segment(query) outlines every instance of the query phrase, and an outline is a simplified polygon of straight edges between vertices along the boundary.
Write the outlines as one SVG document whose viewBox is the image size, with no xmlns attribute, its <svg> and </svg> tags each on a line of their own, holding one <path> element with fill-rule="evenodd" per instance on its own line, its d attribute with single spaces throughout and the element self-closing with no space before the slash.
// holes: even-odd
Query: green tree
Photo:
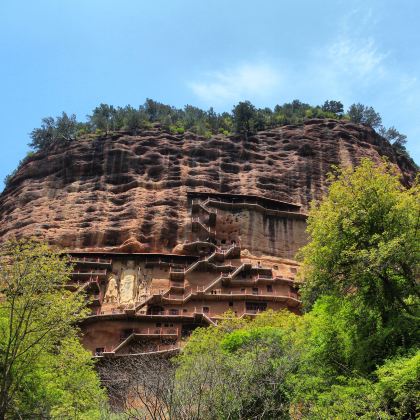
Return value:
<svg viewBox="0 0 420 420">
<path fill-rule="evenodd" d="M 254 121 L 257 115 L 257 111 L 254 105 L 252 105 L 250 101 L 243 101 L 245 102 L 240 102 L 234 107 L 232 111 L 234 127 L 236 132 L 241 133 L 251 133 L 254 129 Z"/>
<path fill-rule="evenodd" d="M 407 142 L 407 136 L 401 133 L 393 126 L 387 129 L 382 126 L 379 130 L 379 134 L 392 144 L 393 148 L 398 152 L 404 155 L 406 155 L 409 159 L 409 155 L 405 146 Z"/>
<path fill-rule="evenodd" d="M 55 123 L 55 137 L 59 140 L 68 142 L 72 141 L 76 139 L 76 133 L 79 128 L 75 113 L 69 116 L 63 111 L 62 115 L 57 117 Z"/>
<path fill-rule="evenodd" d="M 8 416 L 21 418 L 30 416 L 37 409 L 40 417 L 46 415 L 50 416 L 66 407 L 79 414 L 91 409 L 98 403 L 92 400 L 92 395 L 99 400 L 102 394 L 93 372 L 90 359 L 77 340 L 77 332 L 76 323 L 86 315 L 85 300 L 81 294 L 73 294 L 63 288 L 67 281 L 70 268 L 65 258 L 45 245 L 29 241 L 4 243 L 0 251 L 0 420 Z M 57 368 L 60 363 L 63 369 L 58 373 Z M 79 381 L 85 372 L 85 382 Z M 75 388 L 79 388 L 79 392 L 73 392 Z M 81 393 L 86 393 L 84 400 Z M 58 393 L 55 397 L 52 393 Z"/>
<path fill-rule="evenodd" d="M 31 141 L 29 144 L 30 147 L 36 150 L 43 150 L 51 145 L 55 137 L 55 121 L 53 117 L 46 117 L 42 119 L 41 127 L 33 129 L 31 133 L 30 132 Z"/>
<path fill-rule="evenodd" d="M 255 320 L 228 319 L 230 315 L 216 326 L 195 330 L 177 361 L 175 388 L 178 412 L 184 412 L 184 418 L 212 418 L 216 419 L 239 418 L 248 419 L 252 418 L 267 419 L 288 417 L 289 405 L 289 391 L 285 379 L 296 367 L 299 351 L 291 345 L 292 332 L 296 323 L 298 323 L 297 316 L 286 312 L 276 313 L 270 311 Z"/>
<path fill-rule="evenodd" d="M 412 419 L 418 418 L 418 414 L 420 410 L 420 350 L 409 352 L 406 356 L 395 357 L 386 361 L 383 365 L 378 368 L 375 373 L 378 379 L 375 389 L 381 396 L 393 418 Z"/>
<path fill-rule="evenodd" d="M 345 119 L 358 123 L 366 124 L 379 130 L 380 134 L 391 142 L 393 147 L 398 154 L 410 157 L 405 147 L 406 137 L 393 127 L 386 129 L 381 125 L 381 117 L 373 108 L 359 104 L 352 104 L 347 114 L 343 116 L 343 106 L 340 101 L 328 100 L 322 106 L 313 106 L 296 99 L 289 103 L 274 106 L 274 110 L 267 108 L 258 109 L 248 101 L 241 102 L 234 107 L 232 112 L 216 113 L 212 107 L 208 111 L 189 105 L 181 109 L 147 98 L 144 104 L 135 109 L 129 105 L 124 107 L 115 107 L 111 105 L 101 104 L 92 111 L 92 115 L 87 116 L 88 122 L 77 122 L 75 115 L 68 115 L 63 112 L 61 116 L 43 118 L 40 128 L 36 128 L 30 133 L 31 141 L 28 145 L 36 150 L 46 150 L 58 143 L 66 143 L 84 137 L 90 133 L 104 133 L 123 129 L 131 131 L 136 134 L 140 128 L 151 127 L 153 123 L 160 124 L 160 127 L 174 134 L 182 134 L 187 130 L 208 138 L 213 134 L 222 134 L 227 135 L 233 132 L 248 134 L 274 127 L 289 124 L 302 124 L 306 119 L 317 118 Z M 9 176 L 5 181 L 11 181 Z"/>
<path fill-rule="evenodd" d="M 420 408 L 419 387 L 420 383 L 419 350 L 405 350 L 406 354 L 393 357 L 377 368 L 373 367 L 372 372 L 368 374 L 355 370 L 343 359 L 343 346 L 354 353 L 358 351 L 357 344 L 352 348 L 348 345 L 353 332 L 345 329 L 350 326 L 352 331 L 354 325 L 337 312 L 328 314 L 326 310 L 326 301 L 304 316 L 304 327 L 299 334 L 306 337 L 299 345 L 301 355 L 296 373 L 292 373 L 287 380 L 292 397 L 291 408 L 294 417 L 316 419 L 334 418 L 353 419 L 415 419 Z M 359 315 L 364 315 L 360 310 Z"/>
<path fill-rule="evenodd" d="M 148 116 L 149 120 L 152 122 L 158 121 L 161 113 L 160 108 L 160 103 L 153 100 L 149 98 L 147 98 L 145 102 L 144 107 L 145 111 Z"/>
<path fill-rule="evenodd" d="M 69 116 L 63 111 L 62 115 L 55 118 L 51 117 L 47 117 L 42 119 L 41 127 L 33 130 L 30 135 L 32 140 L 29 144 L 29 146 L 36 150 L 44 150 L 50 147 L 57 142 L 69 142 L 76 139 L 76 134 L 79 128 L 79 123 L 77 122 L 75 114 Z"/>
<path fill-rule="evenodd" d="M 387 140 L 392 144 L 398 144 L 399 146 L 403 146 L 406 144 L 407 140 L 406 141 L 407 136 L 401 133 L 393 126 L 387 129 L 383 128 L 382 126 L 379 130 L 379 134 Z"/>
<path fill-rule="evenodd" d="M 184 106 L 183 117 L 184 124 L 186 129 L 191 129 L 198 123 L 206 120 L 206 112 L 196 107 L 189 105 Z"/>
<path fill-rule="evenodd" d="M 220 119 L 220 127 L 219 131 L 221 131 L 225 134 L 228 134 L 233 131 L 233 119 L 231 114 L 227 112 L 225 112 L 220 115 L 219 121 Z"/>
<path fill-rule="evenodd" d="M 379 394 L 375 390 L 375 384 L 368 379 L 357 377 L 330 377 L 331 381 L 336 380 L 322 391 L 314 387 L 309 388 L 305 397 L 300 399 L 298 403 L 291 406 L 291 410 L 292 418 L 298 418 L 315 420 L 334 419 L 356 420 L 359 419 L 379 419 L 384 420 L 393 418 L 387 409 L 385 402 L 381 399 Z"/>
<path fill-rule="evenodd" d="M 148 123 L 147 116 L 143 108 L 139 106 L 139 109 L 135 109 L 129 105 L 123 109 L 123 114 L 121 126 L 122 127 L 131 131 L 135 133 L 139 130 L 143 128 L 147 127 Z"/>
<path fill-rule="evenodd" d="M 374 107 L 369 107 L 359 103 L 355 104 L 352 104 L 347 112 L 347 114 L 350 120 L 355 123 L 359 123 L 368 125 L 374 128 L 378 128 L 381 127 L 381 122 L 382 120 L 380 115 L 372 108 Z"/>
<path fill-rule="evenodd" d="M 91 353 L 83 348 L 79 340 L 74 336 L 63 339 L 53 352 L 43 352 L 33 367 L 25 376 L 22 388 L 24 392 L 22 396 L 16 400 L 15 411 L 25 414 L 30 413 L 32 417 L 60 419 L 99 419 L 100 408 L 107 406 L 104 393 L 100 386 L 99 378 L 94 369 Z"/>
<path fill-rule="evenodd" d="M 340 101 L 330 100 L 326 100 L 322 106 L 322 110 L 326 112 L 330 112 L 338 115 L 342 115 L 344 111 L 343 105 Z"/>
<path fill-rule="evenodd" d="M 90 122 L 95 129 L 103 130 L 106 134 L 111 130 L 115 129 L 116 116 L 117 112 L 115 108 L 111 105 L 101 103 L 100 105 L 93 110 L 92 115 L 88 116 Z"/>
<path fill-rule="evenodd" d="M 206 112 L 206 118 L 208 122 L 208 124 L 210 128 L 213 133 L 218 133 L 220 127 L 221 119 L 220 115 L 218 114 L 214 111 L 213 107 L 209 107 L 211 108 Z"/>
<path fill-rule="evenodd" d="M 330 296 L 336 299 L 325 308 L 331 316 L 342 320 L 341 331 L 349 340 L 346 362 L 356 368 L 368 371 L 386 358 L 392 356 L 399 347 L 408 348 L 417 342 L 416 327 L 418 323 L 418 311 L 419 291 L 416 279 L 420 259 L 419 238 L 420 203 L 418 184 L 406 190 L 400 183 L 397 175 L 390 164 L 384 163 L 377 166 L 366 158 L 356 170 L 349 168 L 337 171 L 336 175 L 330 178 L 331 184 L 329 194 L 319 203 L 312 206 L 308 221 L 309 243 L 302 249 L 300 257 L 303 263 L 302 272 L 305 282 L 301 290 L 303 301 L 308 311 L 321 296 Z"/>
<path fill-rule="evenodd" d="M 306 306 L 310 307 L 318 296 L 325 294 L 333 294 L 350 298 L 361 298 L 367 306 L 376 307 L 384 316 L 390 310 L 400 308 L 411 315 L 415 307 L 413 300 L 418 297 L 418 288 L 416 278 L 420 255 L 419 242 L 419 220 L 420 208 L 418 184 L 406 190 L 399 181 L 398 175 L 390 164 L 384 163 L 377 165 L 367 159 L 363 159 L 359 167 L 339 170 L 329 178 L 331 183 L 328 195 L 320 202 L 312 206 L 308 222 L 310 241 L 301 251 L 305 284 L 302 290 Z"/>
<path fill-rule="evenodd" d="M 289 103 L 285 103 L 282 105 L 276 105 L 274 109 L 275 118 L 280 125 L 287 124 L 295 124 L 302 123 L 306 116 L 306 112 L 312 108 L 309 104 L 300 101 L 296 99 Z"/>
</svg>

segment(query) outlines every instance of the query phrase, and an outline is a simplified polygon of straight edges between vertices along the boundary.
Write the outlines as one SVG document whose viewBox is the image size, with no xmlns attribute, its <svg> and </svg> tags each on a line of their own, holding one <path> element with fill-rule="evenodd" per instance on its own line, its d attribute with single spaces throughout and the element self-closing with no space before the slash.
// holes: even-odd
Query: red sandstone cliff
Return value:
<svg viewBox="0 0 420 420">
<path fill-rule="evenodd" d="M 408 160 L 397 158 L 392 148 L 370 128 L 350 123 L 331 120 L 310 120 L 301 126 L 286 126 L 260 132 L 246 139 L 240 136 L 216 136 L 206 139 L 191 133 L 172 135 L 155 128 L 135 136 L 121 133 L 104 138 L 79 140 L 65 147 L 58 147 L 51 151 L 38 153 L 23 166 L 0 197 L 0 236 L 3 240 L 13 236 L 35 236 L 70 249 L 101 250 L 136 252 L 172 251 L 177 244 L 185 239 L 187 221 L 187 190 L 256 195 L 301 204 L 304 211 L 312 199 L 319 198 L 326 190 L 326 175 L 333 164 L 343 165 L 356 164 L 361 157 L 369 157 L 377 162 L 384 155 L 399 166 L 404 182 L 409 183 L 415 175 L 415 169 Z"/>
</svg>

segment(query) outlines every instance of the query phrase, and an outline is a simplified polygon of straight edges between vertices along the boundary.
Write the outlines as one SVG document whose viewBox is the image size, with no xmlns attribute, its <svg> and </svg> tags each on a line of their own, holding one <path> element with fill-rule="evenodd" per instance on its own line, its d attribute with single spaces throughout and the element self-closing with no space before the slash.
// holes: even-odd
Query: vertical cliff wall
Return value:
<svg viewBox="0 0 420 420">
<path fill-rule="evenodd" d="M 286 126 L 260 132 L 254 136 L 216 136 L 206 139 L 191 133 L 183 135 L 171 135 L 157 128 L 145 131 L 135 136 L 121 133 L 102 138 L 78 140 L 65 147 L 58 147 L 46 153 L 38 153 L 23 166 L 0 197 L 0 235 L 2 240 L 17 236 L 33 236 L 72 250 L 139 252 L 178 252 L 182 243 L 187 239 L 190 231 L 190 217 L 188 207 L 188 192 L 224 193 L 262 197 L 298 204 L 296 213 L 304 213 L 312 199 L 319 199 L 326 190 L 326 175 L 333 165 L 355 165 L 363 156 L 378 161 L 385 155 L 400 168 L 404 182 L 409 182 L 415 171 L 408 161 L 398 159 L 392 148 L 371 129 L 363 126 L 331 120 L 310 120 L 300 126 Z M 292 257 L 294 250 L 304 242 L 304 222 L 298 217 L 280 219 L 250 207 L 234 210 L 217 228 L 226 238 L 239 233 L 245 248 L 254 254 L 269 255 L 283 254 Z"/>
</svg>

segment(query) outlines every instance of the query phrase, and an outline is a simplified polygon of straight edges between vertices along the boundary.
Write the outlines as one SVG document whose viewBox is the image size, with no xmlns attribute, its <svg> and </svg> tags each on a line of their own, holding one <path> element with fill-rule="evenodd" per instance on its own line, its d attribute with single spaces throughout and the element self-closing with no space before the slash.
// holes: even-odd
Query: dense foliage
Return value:
<svg viewBox="0 0 420 420">
<path fill-rule="evenodd" d="M 238 319 L 228 313 L 219 325 L 195 330 L 173 365 L 167 367 L 164 386 L 149 387 L 147 393 L 140 387 L 142 398 L 150 407 L 160 407 L 150 418 L 157 419 L 356 419 L 417 419 L 420 407 L 420 347 L 418 270 L 420 259 L 420 205 L 418 184 L 409 189 L 402 188 L 392 167 L 386 163 L 377 166 L 365 159 L 357 169 L 338 170 L 331 178 L 329 194 L 319 203 L 313 205 L 308 222 L 310 241 L 301 251 L 302 273 L 305 279 L 302 296 L 306 312 L 301 317 L 287 311 L 263 313 L 254 319 Z M 143 418 L 144 406 L 128 412 L 134 418 Z M 142 384 L 148 383 L 147 378 L 142 378 Z M 136 371 L 135 378 L 142 376 Z"/>
<path fill-rule="evenodd" d="M 400 308 L 410 314 L 414 303 L 407 302 L 408 297 L 415 294 L 417 289 L 416 274 L 416 263 L 419 257 L 419 214 L 418 210 L 419 188 L 415 186 L 407 190 L 399 182 L 398 175 L 391 166 L 385 163 L 378 167 L 365 158 L 356 170 L 349 168 L 337 171 L 337 175 L 330 175 L 331 184 L 328 196 L 320 203 L 312 206 L 308 222 L 308 231 L 312 241 L 301 250 L 304 263 L 303 268 L 306 281 L 303 290 L 303 296 L 308 307 L 322 294 L 346 296 L 350 299 L 361 299 L 364 306 L 369 304 L 380 312 L 382 318 L 389 318 L 391 312 Z"/>
<path fill-rule="evenodd" d="M 342 103 L 338 101 L 327 101 L 321 106 L 312 106 L 297 100 L 270 108 L 257 108 L 248 101 L 239 102 L 231 112 L 216 113 L 212 107 L 207 111 L 187 104 L 182 110 L 147 98 L 144 104 L 136 108 L 129 105 L 124 107 L 116 107 L 106 104 L 101 104 L 93 110 L 91 115 L 88 115 L 86 122 L 79 122 L 74 114 L 69 116 L 64 111 L 61 116 L 43 118 L 41 127 L 32 130 L 30 147 L 36 150 L 44 150 L 58 142 L 65 143 L 87 134 L 105 135 L 111 132 L 123 130 L 135 133 L 140 130 L 150 128 L 154 123 L 158 123 L 163 129 L 175 134 L 182 134 L 186 131 L 191 131 L 206 137 L 220 133 L 224 134 L 239 133 L 249 134 L 272 127 L 289 124 L 301 124 L 305 119 L 314 118 L 321 118 L 346 119 L 354 122 L 366 124 L 376 128 L 381 128 L 381 116 L 374 111 L 372 107 L 366 107 L 360 104 L 352 104 L 345 115 Z"/>
<path fill-rule="evenodd" d="M 187 414 L 186 418 L 221 419 L 263 419 L 284 418 L 288 415 L 290 403 L 290 389 L 287 378 L 296 369 L 300 353 L 292 352 L 293 332 L 301 321 L 297 316 L 287 312 L 278 313 L 268 312 L 263 314 L 254 321 L 229 319 L 233 314 L 227 314 L 227 318 L 216 326 L 205 329 L 199 329 L 194 332 L 177 361 L 177 368 L 175 378 L 175 393 L 178 405 L 184 409 Z"/>
<path fill-rule="evenodd" d="M 85 300 L 82 294 L 75 294 L 63 289 L 63 285 L 67 282 L 70 268 L 65 258 L 45 246 L 30 241 L 6 243 L 0 248 L 0 419 L 9 418 L 22 418 L 93 419 L 99 416 L 98 406 L 104 396 L 99 384 L 99 380 L 94 370 L 90 353 L 83 349 L 78 339 L 78 330 L 75 324 L 86 315 Z"/>
</svg>

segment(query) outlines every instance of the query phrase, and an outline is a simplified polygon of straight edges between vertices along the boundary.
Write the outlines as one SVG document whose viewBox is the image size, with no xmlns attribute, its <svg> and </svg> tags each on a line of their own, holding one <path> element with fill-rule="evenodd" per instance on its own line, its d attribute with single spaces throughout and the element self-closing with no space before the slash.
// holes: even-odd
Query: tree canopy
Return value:
<svg viewBox="0 0 420 420">
<path fill-rule="evenodd" d="M 415 262 L 419 260 L 420 226 L 419 188 L 417 184 L 408 190 L 403 187 L 390 164 L 384 163 L 378 166 L 368 159 L 363 159 L 359 167 L 342 169 L 330 176 L 331 185 L 328 196 L 319 204 L 313 204 L 308 221 L 308 230 L 311 240 L 302 250 L 305 283 L 303 294 L 306 304 L 310 306 L 318 296 L 324 293 L 363 299 L 365 304 L 376 307 L 386 315 L 386 311 L 393 310 L 399 306 L 409 312 L 412 305 L 407 301 L 417 290 Z"/>
<path fill-rule="evenodd" d="M 68 116 L 64 111 L 62 115 L 55 118 L 51 117 L 47 117 L 42 119 L 41 127 L 33 130 L 30 135 L 32 140 L 29 144 L 30 147 L 36 150 L 42 150 L 52 146 L 55 142 L 69 142 L 76 139 L 77 135 L 77 131 L 80 124 L 76 120 L 76 115 L 74 114 Z"/>
<path fill-rule="evenodd" d="M 381 116 L 372 108 L 374 107 L 369 107 L 359 103 L 355 104 L 352 104 L 348 110 L 348 114 L 349 118 L 352 122 L 365 124 L 370 126 L 374 128 L 380 128 L 382 120 Z"/>
<path fill-rule="evenodd" d="M 328 100 L 321 106 L 312 106 L 297 100 L 270 108 L 258 108 L 249 101 L 243 101 L 234 106 L 231 112 L 216 113 L 212 107 L 207 111 L 191 105 L 187 105 L 181 109 L 155 101 L 151 99 L 146 99 L 145 103 L 136 108 L 130 105 L 119 107 L 102 103 L 94 109 L 85 122 L 77 121 L 75 114 L 69 116 L 64 112 L 56 118 L 48 117 L 43 119 L 40 128 L 36 128 L 30 133 L 31 141 L 28 145 L 35 150 L 45 150 L 58 142 L 68 142 L 88 134 L 105 135 L 111 132 L 125 130 L 135 133 L 142 129 L 148 129 L 154 124 L 159 124 L 164 129 L 174 134 L 181 134 L 189 130 L 205 137 L 217 134 L 252 134 L 265 129 L 288 124 L 301 124 L 306 118 L 321 118 L 344 119 L 357 123 L 365 124 L 378 129 L 381 134 L 389 141 L 398 143 L 399 150 L 404 150 L 404 144 L 405 137 L 396 131 L 394 127 L 386 130 L 381 124 L 381 117 L 373 108 L 359 104 L 352 104 L 346 114 L 340 101 Z"/>
<path fill-rule="evenodd" d="M 44 245 L 29 241 L 20 241 L 3 244 L 0 250 L 0 419 L 9 418 L 96 418 L 99 412 L 98 405 L 103 398 L 97 375 L 94 371 L 90 353 L 83 349 L 78 339 L 77 322 L 87 315 L 84 295 L 67 292 L 63 287 L 68 280 L 71 267 L 63 256 Z"/>
</svg>

